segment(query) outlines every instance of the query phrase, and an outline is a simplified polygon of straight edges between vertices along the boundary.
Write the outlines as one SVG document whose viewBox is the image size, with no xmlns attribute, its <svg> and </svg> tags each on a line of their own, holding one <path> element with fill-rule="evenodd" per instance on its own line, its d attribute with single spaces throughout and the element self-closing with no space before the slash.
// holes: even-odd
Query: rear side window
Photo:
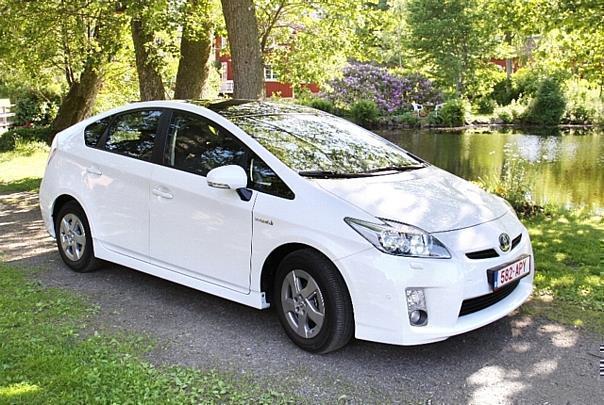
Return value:
<svg viewBox="0 0 604 405">
<path fill-rule="evenodd" d="M 107 138 L 103 146 L 105 150 L 137 159 L 151 161 L 153 150 L 157 136 L 158 128 L 162 111 L 158 110 L 142 110 L 120 115 L 116 117 L 108 132 Z"/>
<path fill-rule="evenodd" d="M 109 125 L 112 117 L 106 117 L 91 124 L 87 126 L 84 132 L 84 136 L 85 144 L 90 147 L 96 147 L 100 139 Z"/>
<path fill-rule="evenodd" d="M 168 132 L 167 143 L 164 159 L 166 165 L 174 168 L 204 176 L 214 168 L 226 165 L 239 165 L 246 170 L 246 150 L 242 144 L 230 134 L 200 117 L 184 113 L 174 113 Z"/>
</svg>

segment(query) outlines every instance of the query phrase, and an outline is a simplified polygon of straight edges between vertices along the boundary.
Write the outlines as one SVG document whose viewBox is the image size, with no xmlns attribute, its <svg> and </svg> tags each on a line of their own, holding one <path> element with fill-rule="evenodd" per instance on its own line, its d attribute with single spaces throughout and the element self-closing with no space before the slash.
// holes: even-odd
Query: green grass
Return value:
<svg viewBox="0 0 604 405">
<path fill-rule="evenodd" d="M 557 213 L 549 216 L 539 215 L 525 221 L 532 239 L 536 265 L 535 294 L 532 304 L 527 307 L 528 311 L 540 315 L 565 323 L 580 326 L 604 334 L 604 218 L 600 216 L 574 213 Z"/>
<path fill-rule="evenodd" d="M 204 372 L 182 367 L 155 367 L 141 357 L 153 346 L 149 339 L 129 334 L 111 335 L 85 330 L 85 321 L 93 316 L 96 309 L 75 294 L 55 289 L 47 289 L 26 280 L 21 271 L 0 262 L 0 368 L 0 403 L 22 404 L 107 403 L 272 403 L 287 402 L 287 398 L 280 394 L 262 390 L 252 383 L 244 383 L 234 378 L 212 372 Z"/>
<path fill-rule="evenodd" d="M 43 143 L 19 143 L 14 150 L 0 153 L 0 192 L 34 191 L 38 189 L 42 177 L 44 172 L 49 150 L 48 146 Z"/>
</svg>

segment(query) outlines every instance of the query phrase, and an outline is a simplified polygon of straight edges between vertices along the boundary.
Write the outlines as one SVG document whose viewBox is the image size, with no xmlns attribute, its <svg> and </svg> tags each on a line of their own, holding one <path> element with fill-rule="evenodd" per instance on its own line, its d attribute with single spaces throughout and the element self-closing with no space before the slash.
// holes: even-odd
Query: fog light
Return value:
<svg viewBox="0 0 604 405">
<path fill-rule="evenodd" d="M 409 288 L 405 290 L 406 297 L 408 313 L 410 324 L 414 326 L 423 326 L 427 324 L 428 315 L 425 297 L 424 290 L 420 288 Z"/>
<path fill-rule="evenodd" d="M 409 317 L 410 323 L 414 326 L 422 326 L 426 324 L 427 322 L 427 314 L 425 311 L 421 310 L 415 310 L 409 313 Z"/>
</svg>

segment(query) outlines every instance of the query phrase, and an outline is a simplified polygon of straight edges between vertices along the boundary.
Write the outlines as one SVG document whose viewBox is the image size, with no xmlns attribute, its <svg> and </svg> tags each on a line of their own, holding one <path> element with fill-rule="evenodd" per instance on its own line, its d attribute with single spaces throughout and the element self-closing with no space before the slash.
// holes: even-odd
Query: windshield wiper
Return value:
<svg viewBox="0 0 604 405">
<path fill-rule="evenodd" d="M 303 171 L 297 172 L 302 176 L 306 177 L 319 178 L 347 178 L 366 177 L 371 176 L 377 173 L 392 171 L 401 172 L 415 170 L 427 167 L 421 163 L 421 165 L 399 166 L 391 166 L 374 169 L 361 172 L 351 173 L 331 171 L 323 171 L 319 170 L 313 171 Z"/>
<path fill-rule="evenodd" d="M 364 177 L 368 174 L 358 173 L 360 174 L 354 173 L 347 173 L 332 171 L 311 170 L 309 171 L 299 171 L 298 174 L 305 177 L 318 178 L 343 178 Z"/>
<path fill-rule="evenodd" d="M 383 167 L 366 171 L 362 173 L 367 173 L 371 174 L 374 173 L 392 171 L 401 172 L 415 170 L 420 169 L 426 167 L 426 166 L 422 164 L 422 165 L 397 166 L 391 166 Z"/>
</svg>

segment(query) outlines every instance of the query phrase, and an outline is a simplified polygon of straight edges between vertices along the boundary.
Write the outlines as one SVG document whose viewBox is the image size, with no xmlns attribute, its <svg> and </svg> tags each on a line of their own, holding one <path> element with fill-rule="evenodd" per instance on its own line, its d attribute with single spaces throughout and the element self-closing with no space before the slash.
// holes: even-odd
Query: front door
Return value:
<svg viewBox="0 0 604 405">
<path fill-rule="evenodd" d="M 194 114 L 174 111 L 168 130 L 163 165 L 154 167 L 151 179 L 150 212 L 150 256 L 172 270 L 248 294 L 250 285 L 250 267 L 252 228 L 252 210 L 256 197 L 255 191 L 250 201 L 243 201 L 234 190 L 217 189 L 208 186 L 205 175 L 213 168 L 233 164 L 245 167 L 247 160 L 246 148 L 233 136 L 206 119 Z"/>
</svg>

